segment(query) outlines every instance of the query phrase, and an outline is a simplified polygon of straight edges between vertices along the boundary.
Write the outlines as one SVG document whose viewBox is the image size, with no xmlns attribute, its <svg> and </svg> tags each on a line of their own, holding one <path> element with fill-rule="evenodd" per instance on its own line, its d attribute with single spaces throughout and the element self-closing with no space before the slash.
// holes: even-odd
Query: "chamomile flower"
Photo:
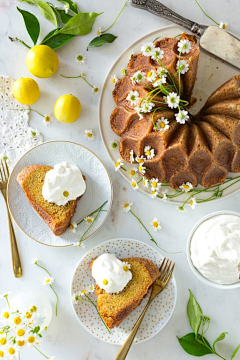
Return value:
<svg viewBox="0 0 240 360">
<path fill-rule="evenodd" d="M 227 29 L 228 25 L 228 24 L 229 23 L 220 21 L 219 27 L 223 29 Z"/>
<path fill-rule="evenodd" d="M 15 342 L 16 350 L 21 351 L 27 344 L 27 340 L 26 342 L 25 338 L 21 339 L 17 339 L 16 337 L 16 344 Z"/>
<path fill-rule="evenodd" d="M 112 284 L 112 280 L 108 279 L 104 278 L 106 279 L 103 279 L 102 284 L 102 288 L 107 290 Z"/>
<path fill-rule="evenodd" d="M 34 258 L 31 263 L 34 265 L 35 264 L 38 262 L 38 258 Z"/>
<path fill-rule="evenodd" d="M 154 70 L 150 70 L 147 74 L 147 77 L 146 77 L 149 82 L 154 82 L 156 80 L 157 76 L 156 72 Z"/>
<path fill-rule="evenodd" d="M 187 53 L 189 53 L 191 49 L 191 45 L 190 41 L 186 39 L 183 39 L 179 41 L 178 44 L 178 51 L 182 53 L 182 54 Z"/>
<path fill-rule="evenodd" d="M 109 148 L 113 150 L 116 150 L 118 146 L 118 141 L 117 140 L 113 140 L 109 142 Z"/>
<path fill-rule="evenodd" d="M 16 358 L 17 353 L 16 346 L 12 344 L 8 347 L 8 348 L 6 352 L 6 355 L 8 359 L 12 359 Z"/>
<path fill-rule="evenodd" d="M 140 105 L 140 107 L 139 107 L 141 112 L 146 113 L 150 112 L 151 111 L 154 106 L 155 108 L 155 104 L 149 101 L 145 100 L 143 100 Z"/>
<path fill-rule="evenodd" d="M 101 87 L 98 87 L 94 85 L 93 84 L 92 91 L 94 94 L 95 95 L 99 95 L 101 89 L 99 88 Z"/>
<path fill-rule="evenodd" d="M 16 329 L 15 330 L 15 334 L 16 340 L 22 340 L 24 339 L 26 335 L 28 330 L 27 326 L 23 325 L 22 325 Z"/>
<path fill-rule="evenodd" d="M 115 85 L 118 80 L 118 77 L 115 75 L 111 77 L 111 82 Z"/>
<path fill-rule="evenodd" d="M 77 304 L 80 299 L 80 295 L 78 293 L 74 293 L 72 296 L 72 300 L 73 304 Z"/>
<path fill-rule="evenodd" d="M 68 5 L 65 4 L 63 8 L 65 12 L 65 14 L 68 14 L 69 10 L 69 5 L 67 4 Z"/>
<path fill-rule="evenodd" d="M 153 52 L 154 54 L 155 48 L 155 47 L 153 43 L 151 42 L 147 42 L 149 43 L 144 43 L 141 47 L 141 51 L 144 56 L 152 56 Z"/>
<path fill-rule="evenodd" d="M 145 77 L 145 73 L 139 70 L 138 72 L 137 70 L 136 74 L 135 72 L 131 78 L 132 84 L 135 85 L 136 83 L 140 83 L 144 81 Z"/>
<path fill-rule="evenodd" d="M 133 167 L 128 171 L 130 172 L 128 172 L 131 177 L 131 178 L 135 178 L 138 174 L 138 169 L 134 167 Z"/>
<path fill-rule="evenodd" d="M 182 206 L 176 206 L 176 209 L 181 213 L 187 213 L 186 209 Z"/>
<path fill-rule="evenodd" d="M 192 197 L 189 202 L 190 207 L 193 209 L 195 209 L 195 208 L 197 204 L 196 198 L 194 197 Z"/>
<path fill-rule="evenodd" d="M 164 118 L 165 117 L 162 117 L 156 121 L 154 128 L 155 131 L 164 131 L 169 129 L 169 120 Z"/>
<path fill-rule="evenodd" d="M 50 276 L 46 277 L 45 277 L 44 281 L 41 283 L 44 285 L 52 285 L 54 281 L 54 278 Z"/>
<path fill-rule="evenodd" d="M 141 112 L 142 108 L 141 110 L 141 106 L 139 106 L 133 109 L 137 110 L 136 111 L 139 117 L 139 120 L 142 120 L 143 118 L 143 116 Z"/>
<path fill-rule="evenodd" d="M 131 181 L 131 185 L 133 189 L 133 190 L 137 190 L 139 188 L 138 184 L 135 180 L 134 177 Z"/>
<path fill-rule="evenodd" d="M 124 164 L 122 160 L 123 159 L 118 158 L 115 164 L 115 171 L 118 171 Z"/>
<path fill-rule="evenodd" d="M 130 152 L 130 162 L 133 163 L 134 161 L 134 153 L 132 149 Z"/>
<path fill-rule="evenodd" d="M 140 158 L 138 155 L 135 159 L 137 163 L 141 164 L 145 164 L 143 163 L 147 160 L 146 159 L 142 154 Z"/>
<path fill-rule="evenodd" d="M 177 69 L 180 73 L 181 74 L 185 74 L 189 69 L 189 65 L 187 61 L 185 60 L 179 60 L 177 63 Z"/>
<path fill-rule="evenodd" d="M 81 52 L 75 55 L 77 56 L 75 58 L 77 63 L 82 64 L 84 64 L 85 63 L 87 58 L 86 54 L 85 54 Z"/>
<path fill-rule="evenodd" d="M 33 312 L 37 312 L 38 308 L 36 304 L 32 303 L 31 303 L 29 308 L 30 312 L 35 313 Z"/>
<path fill-rule="evenodd" d="M 164 76 L 160 77 L 157 77 L 155 81 L 154 81 L 152 85 L 154 86 L 152 87 L 156 87 L 161 86 L 161 85 L 166 83 L 166 77 Z"/>
<path fill-rule="evenodd" d="M 93 293 L 95 289 L 95 288 L 94 284 L 89 284 L 87 288 L 89 293 Z"/>
<path fill-rule="evenodd" d="M 97 31 L 97 35 L 98 37 L 101 36 L 102 32 L 102 28 L 100 27 Z"/>
<path fill-rule="evenodd" d="M 79 296 L 84 297 L 86 293 L 87 295 L 88 293 L 88 288 L 86 287 L 82 289 L 79 291 Z"/>
<path fill-rule="evenodd" d="M 150 182 L 151 186 L 152 191 L 153 190 L 157 190 L 158 191 L 161 187 L 162 184 L 163 183 L 159 182 L 158 178 L 152 178 Z"/>
<path fill-rule="evenodd" d="M 179 189 L 186 193 L 192 190 L 193 189 L 193 185 L 189 182 L 185 182 L 187 183 L 183 183 L 180 187 L 179 185 Z"/>
<path fill-rule="evenodd" d="M 157 197 L 158 193 L 158 190 L 154 190 L 152 189 L 149 195 L 151 199 L 152 198 L 153 199 Z"/>
<path fill-rule="evenodd" d="M 0 358 L 4 358 L 6 354 L 5 350 L 4 352 L 3 350 L 5 349 L 1 349 L 0 352 Z"/>
<path fill-rule="evenodd" d="M 144 152 L 147 157 L 147 159 L 152 159 L 155 155 L 154 150 L 155 149 L 151 148 L 151 146 L 145 146 L 144 148 Z"/>
<path fill-rule="evenodd" d="M 147 178 L 143 177 L 142 180 L 143 186 L 146 188 L 150 187 L 149 186 L 149 180 Z"/>
<path fill-rule="evenodd" d="M 155 219 L 154 217 L 151 223 L 150 221 L 150 225 L 154 226 L 153 227 L 153 230 L 156 231 L 160 230 L 161 229 L 160 220 L 155 217 Z"/>
<path fill-rule="evenodd" d="M 138 91 L 134 90 L 136 91 L 131 91 L 133 90 L 129 91 L 128 95 L 126 99 L 126 100 L 130 101 L 131 106 L 134 106 L 138 104 L 139 99 L 139 95 Z"/>
<path fill-rule="evenodd" d="M 0 299 L 7 298 L 12 292 L 13 291 L 9 291 L 7 292 L 6 292 L 0 295 Z"/>
<path fill-rule="evenodd" d="M 123 76 L 127 76 L 127 70 L 123 68 L 122 67 L 121 72 Z"/>
<path fill-rule="evenodd" d="M 129 263 L 125 262 L 123 262 L 123 270 L 127 272 L 128 271 L 131 269 L 131 265 Z"/>
<path fill-rule="evenodd" d="M 0 345 L 2 346 L 7 345 L 8 341 L 5 335 L 3 336 L 1 336 L 0 339 Z"/>
<path fill-rule="evenodd" d="M 24 315 L 24 321 L 28 321 L 26 322 L 31 325 L 35 321 L 36 317 L 36 314 L 31 312 L 32 311 L 26 311 Z"/>
<path fill-rule="evenodd" d="M 37 338 L 35 334 L 31 333 L 29 333 L 26 338 L 27 346 L 30 347 L 34 346 L 35 345 L 39 342 L 39 338 Z"/>
<path fill-rule="evenodd" d="M 154 61 L 155 60 L 162 59 L 164 54 L 164 51 L 162 50 L 158 47 L 159 48 L 155 48 L 151 57 Z"/>
<path fill-rule="evenodd" d="M 77 226 L 78 226 L 76 222 L 71 222 L 69 226 L 70 230 L 74 233 L 76 233 Z"/>
<path fill-rule="evenodd" d="M 85 222 L 89 224 L 94 223 L 92 222 L 96 219 L 92 216 L 88 216 L 84 218 Z"/>
<path fill-rule="evenodd" d="M 128 200 L 127 202 L 121 204 L 122 208 L 123 208 L 123 212 L 125 212 L 126 213 L 130 211 L 133 204 L 133 203 Z"/>
<path fill-rule="evenodd" d="M 13 322 L 13 326 L 19 327 L 17 326 L 22 326 L 23 318 L 23 316 L 18 313 L 19 314 L 14 314 L 14 316 L 12 318 Z"/>
<path fill-rule="evenodd" d="M 52 114 L 47 114 L 44 116 L 44 120 L 43 121 L 45 126 L 47 126 L 51 125 L 51 124 L 53 120 Z"/>
<path fill-rule="evenodd" d="M 167 70 L 165 68 L 161 67 L 160 66 L 157 70 L 157 72 L 158 76 L 162 78 L 163 77 L 165 77 L 166 79 L 167 75 Z"/>
<path fill-rule="evenodd" d="M 180 98 L 177 94 L 178 93 L 171 92 L 165 97 L 165 101 L 170 108 L 173 109 L 173 108 L 177 108 L 179 104 Z"/>
<path fill-rule="evenodd" d="M 12 316 L 11 313 L 8 308 L 4 308 L 1 312 L 0 314 L 0 318 L 1 324 L 2 322 L 7 323 L 11 320 Z"/>
<path fill-rule="evenodd" d="M 185 124 L 185 122 L 189 120 L 189 117 L 188 112 L 184 110 L 180 110 L 176 115 L 175 113 L 176 121 L 181 124 Z"/>
<path fill-rule="evenodd" d="M 36 129 L 34 129 L 30 127 L 28 129 L 28 133 L 29 137 L 36 137 L 40 135 L 40 132 Z"/>
<path fill-rule="evenodd" d="M 90 141 L 93 141 L 95 139 L 95 135 L 92 129 L 85 129 L 84 134 L 84 138 Z"/>
<path fill-rule="evenodd" d="M 146 167 L 143 166 L 143 164 L 139 164 L 138 169 L 140 173 L 144 175 L 146 172 Z"/>
<path fill-rule="evenodd" d="M 169 191 L 170 190 L 166 189 L 162 191 L 162 193 L 163 199 L 162 197 L 163 202 L 168 202 L 169 201 L 168 194 Z"/>
</svg>

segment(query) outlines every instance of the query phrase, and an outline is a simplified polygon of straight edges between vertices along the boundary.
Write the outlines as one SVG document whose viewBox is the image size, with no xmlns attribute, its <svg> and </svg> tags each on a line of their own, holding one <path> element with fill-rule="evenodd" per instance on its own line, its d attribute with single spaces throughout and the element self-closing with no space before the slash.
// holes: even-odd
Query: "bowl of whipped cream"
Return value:
<svg viewBox="0 0 240 360">
<path fill-rule="evenodd" d="M 190 233 L 187 243 L 187 258 L 190 267 L 199 280 L 210 286 L 222 289 L 232 289 L 240 287 L 240 213 L 232 211 L 218 211 L 209 214 L 201 219 L 193 228 Z"/>
</svg>

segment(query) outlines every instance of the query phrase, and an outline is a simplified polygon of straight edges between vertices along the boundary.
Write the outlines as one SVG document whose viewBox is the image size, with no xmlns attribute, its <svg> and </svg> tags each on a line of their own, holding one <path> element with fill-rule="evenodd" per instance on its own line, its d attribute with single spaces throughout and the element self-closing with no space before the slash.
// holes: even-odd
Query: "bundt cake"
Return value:
<svg viewBox="0 0 240 360">
<path fill-rule="evenodd" d="M 113 91 L 113 99 L 117 105 L 110 117 L 110 122 L 112 130 L 121 137 L 119 148 L 122 159 L 128 162 L 136 162 L 136 158 L 142 157 L 144 161 L 145 173 L 141 173 L 148 179 L 157 178 L 160 182 L 167 181 L 172 188 L 176 189 L 184 183 L 190 182 L 195 187 L 198 183 L 205 187 L 223 183 L 229 172 L 240 172 L 240 75 L 235 76 L 217 89 L 209 98 L 200 112 L 194 116 L 186 111 L 186 106 L 190 105 L 192 92 L 196 78 L 200 50 L 194 36 L 182 34 L 181 38 L 165 38 L 154 42 L 154 50 L 161 54 L 159 62 L 152 56 L 145 56 L 144 52 L 135 55 L 130 58 L 127 69 L 127 75 L 118 80 Z M 182 112 L 187 114 L 184 121 L 176 119 L 179 107 L 171 106 L 167 103 L 165 91 L 173 88 L 182 101 Z M 162 91 L 154 86 L 154 82 L 146 81 L 152 73 L 157 74 L 163 73 Z M 139 112 L 139 103 L 143 108 L 144 99 L 151 99 L 151 105 L 148 111 Z M 179 54 L 179 44 L 182 40 L 188 43 L 189 49 Z M 154 156 L 147 157 L 146 149 L 153 149 Z M 187 71 L 177 71 L 180 61 Z M 144 77 L 144 81 L 134 81 L 138 77 Z M 138 102 L 134 101 L 137 96 Z"/>
</svg>

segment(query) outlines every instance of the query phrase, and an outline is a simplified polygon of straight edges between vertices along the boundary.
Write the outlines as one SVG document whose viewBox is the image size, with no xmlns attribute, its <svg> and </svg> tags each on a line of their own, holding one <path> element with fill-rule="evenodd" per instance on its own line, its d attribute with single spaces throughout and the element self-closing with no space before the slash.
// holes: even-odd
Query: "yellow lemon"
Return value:
<svg viewBox="0 0 240 360">
<path fill-rule="evenodd" d="M 72 123 L 76 121 L 80 115 L 81 111 L 81 104 L 80 102 L 75 96 L 71 95 L 63 95 L 59 97 L 55 103 L 54 110 L 55 117 L 61 122 L 66 123 Z"/>
<path fill-rule="evenodd" d="M 50 77 L 55 74 L 58 68 L 59 64 L 59 60 L 57 55 L 55 51 L 48 46 L 46 45 L 37 45 L 30 49 L 27 54 L 26 60 L 26 64 L 29 71 L 35 76 L 41 78 L 46 78 Z"/>
<path fill-rule="evenodd" d="M 39 87 L 35 80 L 34 80 L 30 78 L 20 78 L 13 83 L 12 90 L 13 95 L 17 101 L 19 101 L 21 104 L 30 105 L 34 103 L 38 100 L 40 94 Z"/>
</svg>

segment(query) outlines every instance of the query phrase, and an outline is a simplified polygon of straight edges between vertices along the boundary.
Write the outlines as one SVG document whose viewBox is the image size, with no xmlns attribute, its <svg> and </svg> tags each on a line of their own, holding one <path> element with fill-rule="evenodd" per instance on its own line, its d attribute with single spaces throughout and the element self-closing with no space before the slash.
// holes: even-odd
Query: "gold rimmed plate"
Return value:
<svg viewBox="0 0 240 360">
<path fill-rule="evenodd" d="M 105 167 L 99 158 L 91 151 L 85 147 L 79 144 L 67 141 L 49 141 L 34 147 L 22 156 L 15 166 L 10 176 L 8 187 L 8 203 L 11 214 L 16 223 L 24 233 L 34 240 L 45 245 L 60 247 L 69 246 L 79 241 L 82 236 L 89 226 L 85 221 L 76 229 L 76 234 L 69 229 L 60 236 L 55 236 L 50 229 L 35 211 L 28 201 L 23 191 L 17 181 L 17 176 L 20 171 L 27 166 L 38 164 L 53 166 L 64 161 L 75 164 L 79 167 L 86 178 L 87 189 L 83 196 L 78 203 L 75 214 L 72 220 L 76 223 L 97 209 L 106 201 L 108 201 L 104 207 L 105 211 L 101 212 L 89 231 L 84 238 L 85 240 L 94 234 L 103 224 L 107 218 L 112 204 L 112 184 L 108 173 Z"/>
</svg>

